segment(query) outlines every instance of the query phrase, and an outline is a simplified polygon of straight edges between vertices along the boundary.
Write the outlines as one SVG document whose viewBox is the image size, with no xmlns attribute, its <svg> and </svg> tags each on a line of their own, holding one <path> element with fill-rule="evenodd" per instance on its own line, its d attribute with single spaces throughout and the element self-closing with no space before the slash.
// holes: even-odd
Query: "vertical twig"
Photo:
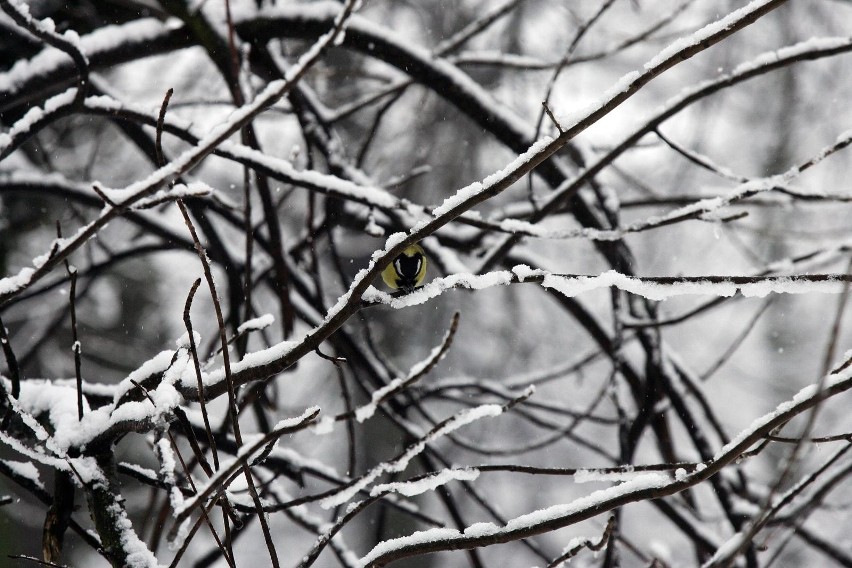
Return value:
<svg viewBox="0 0 852 568">
<path fill-rule="evenodd" d="M 0 316 L 0 342 L 7 364 L 12 385 L 11 396 L 17 399 L 20 394 L 20 371 L 17 359 L 12 348 L 7 330 Z M 0 394 L 5 390 L 5 386 L 0 381 Z"/>
<path fill-rule="evenodd" d="M 850 284 L 847 280 L 844 284 L 843 291 L 839 296 L 837 310 L 830 334 L 823 362 L 821 375 L 827 375 L 831 370 L 832 364 L 835 357 L 837 341 L 839 337 L 841 328 L 843 315 L 849 298 Z M 851 257 L 846 270 L 846 274 L 852 273 L 852 259 Z"/>
<path fill-rule="evenodd" d="M 72 350 L 74 354 L 74 360 L 77 396 L 78 420 L 82 420 L 84 412 L 83 407 L 82 379 L 81 370 L 81 347 L 78 335 L 78 331 L 76 311 L 76 297 L 77 269 L 69 263 L 66 257 L 64 261 L 65 268 L 70 280 L 70 289 L 69 296 L 72 338 L 73 339 Z M 62 237 L 59 221 L 57 221 L 56 226 L 57 238 L 61 239 Z"/>
<path fill-rule="evenodd" d="M 356 469 L 356 444 L 354 424 L 352 418 L 354 417 L 353 402 L 346 381 L 342 365 L 347 360 L 342 357 L 335 357 L 324 354 L 319 348 L 315 352 L 322 358 L 332 362 L 335 367 L 345 406 L 346 425 L 348 440 L 348 465 L 346 475 L 353 475 Z"/>
<path fill-rule="evenodd" d="M 183 315 L 183 320 L 188 333 L 190 349 L 196 374 L 199 397 L 199 401 L 208 442 L 211 449 L 215 469 L 218 470 L 219 466 L 218 454 L 206 406 L 206 402 L 199 359 L 191 321 L 190 311 L 192 302 L 195 294 L 201 282 L 200 277 L 194 281 L 188 294 L 185 304 Z"/>
</svg>

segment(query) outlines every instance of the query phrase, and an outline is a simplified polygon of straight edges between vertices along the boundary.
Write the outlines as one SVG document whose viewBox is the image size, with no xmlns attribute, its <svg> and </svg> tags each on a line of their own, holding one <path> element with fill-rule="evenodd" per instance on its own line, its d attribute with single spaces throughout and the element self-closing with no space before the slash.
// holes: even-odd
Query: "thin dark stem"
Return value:
<svg viewBox="0 0 852 568">
<path fill-rule="evenodd" d="M 82 386 L 81 363 L 81 346 L 79 341 L 78 332 L 76 308 L 76 290 L 78 271 L 65 257 L 64 262 L 65 267 L 70 283 L 69 300 L 72 336 L 72 351 L 74 355 L 74 363 L 76 383 L 77 397 L 78 421 L 83 419 L 84 410 Z M 62 238 L 61 229 L 58 220 L 56 223 L 57 236 L 58 240 Z"/>
<path fill-rule="evenodd" d="M 586 549 L 593 551 L 600 551 L 603 547 L 607 545 L 615 528 L 616 520 L 616 516 L 611 516 L 606 525 L 601 537 L 596 544 L 591 539 L 587 539 L 568 550 L 563 554 L 556 558 L 549 564 L 547 568 L 555 568 L 559 566 L 563 563 L 577 555 L 581 550 Z"/>
<path fill-rule="evenodd" d="M 8 332 L 3 322 L 2 317 L 0 317 L 0 346 L 2 348 L 9 372 L 10 380 L 12 384 L 11 391 L 11 396 L 17 399 L 20 395 L 20 371 L 17 359 L 8 336 Z M 0 381 L 0 395 L 5 391 L 5 386 Z"/>
<path fill-rule="evenodd" d="M 193 361 L 197 382 L 199 402 L 203 419 L 208 443 L 212 453 L 215 471 L 219 469 L 219 462 L 217 449 L 207 410 L 199 358 L 191 320 L 190 311 L 191 305 L 195 294 L 201 282 L 201 278 L 197 278 L 194 282 L 187 296 L 183 314 L 183 320 L 188 334 L 189 348 Z"/>
</svg>

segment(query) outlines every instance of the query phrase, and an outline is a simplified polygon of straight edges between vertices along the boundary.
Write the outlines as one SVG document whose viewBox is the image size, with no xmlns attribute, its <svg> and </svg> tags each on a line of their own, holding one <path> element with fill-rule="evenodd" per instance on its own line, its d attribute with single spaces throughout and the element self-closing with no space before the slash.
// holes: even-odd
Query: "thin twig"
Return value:
<svg viewBox="0 0 852 568">
<path fill-rule="evenodd" d="M 82 420 L 84 413 L 81 368 L 81 347 L 78 336 L 78 332 L 76 310 L 76 299 L 77 269 L 71 265 L 66 257 L 64 260 L 65 269 L 70 281 L 69 301 L 72 337 L 72 349 L 74 356 L 74 362 L 76 383 L 77 397 L 78 420 Z M 57 240 L 62 239 L 61 227 L 58 220 L 56 223 Z"/>
<path fill-rule="evenodd" d="M 219 462 L 217 449 L 207 410 L 201 368 L 191 320 L 190 310 L 194 296 L 202 280 L 198 277 L 194 282 L 187 296 L 184 308 L 183 319 L 188 334 L 189 348 L 193 361 L 197 382 L 199 402 L 209 446 L 211 450 L 214 464 L 215 471 L 219 469 Z"/>
<path fill-rule="evenodd" d="M 552 122 L 557 129 L 560 135 L 564 133 L 562 126 L 553 114 L 546 100 L 541 103 L 545 112 Z"/>
<path fill-rule="evenodd" d="M 615 528 L 616 522 L 616 518 L 613 514 L 609 519 L 605 527 L 603 534 L 598 542 L 594 543 L 588 538 L 573 547 L 552 561 L 547 568 L 556 568 L 562 564 L 575 556 L 582 550 L 586 548 L 592 551 L 600 551 L 608 542 Z"/>
<path fill-rule="evenodd" d="M 20 397 L 20 371 L 17 359 L 9 339 L 7 330 L 3 322 L 2 317 L 0 317 L 0 346 L 2 348 L 9 372 L 9 376 L 12 384 L 11 389 L 11 396 L 16 399 Z M 8 417 L 8 413 L 12 410 L 10 405 L 3 420 L 3 424 L 0 428 L 0 430 L 4 430 Z M 5 386 L 0 380 L 0 394 L 5 395 Z"/>
<path fill-rule="evenodd" d="M 821 374 L 825 375 L 830 371 L 835 358 L 836 347 L 840 334 L 843 317 L 850 294 L 850 284 L 846 283 L 841 294 L 838 299 L 837 309 L 830 333 L 823 362 Z M 846 271 L 847 274 L 852 273 L 852 258 L 849 259 Z"/>
</svg>

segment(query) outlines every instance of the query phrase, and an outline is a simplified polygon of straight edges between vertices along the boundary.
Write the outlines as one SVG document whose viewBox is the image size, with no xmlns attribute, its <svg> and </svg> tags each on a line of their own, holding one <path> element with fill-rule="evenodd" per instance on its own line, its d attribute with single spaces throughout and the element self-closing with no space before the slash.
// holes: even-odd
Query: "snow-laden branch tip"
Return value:
<svg viewBox="0 0 852 568">
<path fill-rule="evenodd" d="M 239 335 L 248 332 L 261 330 L 270 326 L 274 321 L 274 315 L 267 313 L 252 319 L 247 320 L 238 326 L 237 333 Z"/>
</svg>

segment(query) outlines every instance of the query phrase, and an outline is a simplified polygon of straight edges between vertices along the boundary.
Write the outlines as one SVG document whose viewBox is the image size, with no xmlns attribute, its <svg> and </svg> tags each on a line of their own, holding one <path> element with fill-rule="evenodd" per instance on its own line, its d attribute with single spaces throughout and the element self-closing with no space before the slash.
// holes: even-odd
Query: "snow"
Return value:
<svg viewBox="0 0 852 568">
<path fill-rule="evenodd" d="M 248 331 L 255 331 L 264 329 L 270 326 L 274 321 L 274 315 L 267 313 L 255 318 L 245 321 L 238 327 L 237 332 L 238 334 L 242 334 Z"/>
<path fill-rule="evenodd" d="M 115 408 L 115 403 L 93 410 L 89 408 L 87 401 L 83 399 L 83 419 L 78 419 L 76 387 L 44 381 L 30 380 L 21 383 L 21 392 L 17 404 L 24 418 L 39 438 L 45 441 L 48 448 L 58 456 L 65 456 L 71 448 L 84 449 L 87 443 L 101 435 L 110 428 L 124 422 L 135 422 L 146 420 L 156 423 L 163 420 L 183 399 L 172 383 L 188 367 L 189 357 L 185 350 L 172 366 L 168 367 L 160 384 L 148 393 L 148 397 L 140 401 L 128 401 Z M 149 361 L 130 375 L 142 379 L 150 371 L 162 369 L 166 351 Z M 52 431 L 48 432 L 30 418 L 47 415 Z M 126 391 L 119 388 L 115 396 L 120 399 Z M 131 384 L 128 378 L 126 384 Z"/>
<path fill-rule="evenodd" d="M 440 295 L 448 289 L 459 288 L 474 290 L 479 290 L 495 286 L 510 284 L 513 279 L 512 273 L 507 271 L 494 271 L 483 275 L 465 274 L 455 274 L 442 278 L 436 279 L 403 296 L 395 297 L 371 287 L 362 295 L 364 301 L 382 303 L 395 309 L 399 309 L 424 303 L 431 299 Z"/>
<path fill-rule="evenodd" d="M 163 36 L 166 29 L 161 22 L 153 18 L 141 18 L 122 25 L 107 25 L 79 38 L 77 44 L 85 56 L 90 59 L 107 51 L 113 50 L 120 45 L 142 45 Z M 69 64 L 67 54 L 53 47 L 47 47 L 29 60 L 19 60 L 7 71 L 0 74 L 0 92 L 12 94 L 22 88 L 33 78 L 47 75 Z"/>
<path fill-rule="evenodd" d="M 745 545 L 746 532 L 739 532 L 736 533 L 718 548 L 711 558 L 702 564 L 702 568 L 708 566 L 716 565 L 720 561 L 725 559 L 736 553 L 741 547 Z"/>
<path fill-rule="evenodd" d="M 318 420 L 313 427 L 313 432 L 317 435 L 326 435 L 332 433 L 334 430 L 335 421 L 334 417 L 329 416 L 325 416 Z"/>
<path fill-rule="evenodd" d="M 773 0 L 754 0 L 747 5 L 729 13 L 724 17 L 703 27 L 692 34 L 678 39 L 661 51 L 644 66 L 647 71 L 662 65 L 682 51 L 699 44 L 722 31 L 729 29 L 741 19 L 765 5 Z"/>
<path fill-rule="evenodd" d="M 164 437 L 157 440 L 157 445 L 158 455 L 161 461 L 160 477 L 169 488 L 168 492 L 170 505 L 173 510 L 177 509 L 183 506 L 184 500 L 184 496 L 177 484 L 177 477 L 175 472 L 177 465 L 174 452 L 169 439 Z"/>
<path fill-rule="evenodd" d="M 37 446 L 35 450 L 23 444 L 19 440 L 0 430 L 0 441 L 13 450 L 28 458 L 33 462 L 44 464 L 60 471 L 69 471 L 70 469 L 68 464 L 65 460 L 46 455 L 43 448 Z"/>
<path fill-rule="evenodd" d="M 190 337 L 188 332 L 186 332 L 178 338 L 175 343 L 178 348 L 190 349 L 192 342 L 190 342 Z M 192 340 L 196 346 L 201 343 L 201 334 L 194 330 L 193 331 L 193 336 Z"/>
<path fill-rule="evenodd" d="M 159 353 L 144 363 L 132 372 L 115 388 L 113 402 L 118 403 L 121 398 L 130 390 L 137 388 L 134 383 L 140 383 L 147 378 L 165 372 L 168 368 L 175 353 L 174 351 L 164 350 Z"/>
<path fill-rule="evenodd" d="M 726 459 L 729 454 L 759 431 L 763 430 L 782 415 L 789 413 L 798 407 L 809 406 L 821 393 L 831 389 L 841 392 L 852 388 L 852 364 L 841 372 L 828 375 L 819 383 L 808 385 L 801 389 L 793 398 L 781 403 L 772 411 L 754 420 L 751 424 L 732 439 L 715 454 L 714 461 Z"/>
<path fill-rule="evenodd" d="M 520 282 L 523 282 L 527 279 L 532 277 L 543 276 L 547 272 L 540 269 L 533 269 L 527 265 L 517 265 L 511 268 L 511 272 L 517 276 Z"/>
<path fill-rule="evenodd" d="M 0 460 L 15 476 L 29 480 L 33 485 L 42 489 L 46 489 L 42 481 L 41 482 L 39 471 L 32 462 L 22 462 L 10 460 Z"/>
<path fill-rule="evenodd" d="M 389 394 L 400 390 L 404 383 L 402 378 L 395 378 L 388 384 L 376 390 L 372 393 L 371 402 L 361 406 L 355 410 L 355 418 L 359 423 L 364 421 L 373 416 L 377 408 L 378 404 L 382 402 Z"/>
<path fill-rule="evenodd" d="M 465 528 L 462 533 L 465 537 L 478 538 L 494 534 L 499 531 L 499 527 L 495 524 L 491 522 L 477 522 Z"/>
<path fill-rule="evenodd" d="M 11 293 L 24 288 L 30 284 L 35 273 L 35 268 L 25 267 L 18 272 L 17 274 L 0 279 L 0 295 Z"/>
<path fill-rule="evenodd" d="M 475 182 L 458 190 L 455 194 L 445 199 L 440 206 L 436 207 L 432 212 L 435 217 L 441 217 L 447 214 L 462 204 L 472 200 L 479 195 L 488 191 L 497 183 L 508 177 L 510 173 L 514 172 L 532 159 L 540 154 L 553 142 L 553 138 L 545 136 L 533 143 L 528 150 L 520 155 L 502 169 L 491 174 L 480 182 Z"/>
<path fill-rule="evenodd" d="M 77 430 L 80 426 L 78 419 L 77 394 L 75 387 L 57 386 L 48 381 L 34 380 L 21 381 L 21 389 L 18 401 L 24 411 L 35 416 L 46 414 L 53 430 L 58 434 L 54 435 L 61 439 L 63 433 Z M 87 402 L 84 397 L 83 403 L 84 417 L 90 410 Z M 63 449 L 67 450 L 67 444 Z"/>
<path fill-rule="evenodd" d="M 132 524 L 123 508 L 117 503 L 113 503 L 110 507 L 108 511 L 113 520 L 113 524 L 120 532 L 120 540 L 121 546 L 126 555 L 125 568 L 160 568 L 155 556 L 139 538 L 133 529 Z"/>
<path fill-rule="evenodd" d="M 180 198 L 201 197 L 211 197 L 214 193 L 214 189 L 205 183 L 198 181 L 185 184 L 177 184 L 171 187 L 157 191 L 150 196 L 136 201 L 131 208 L 135 210 L 148 208 L 169 201 L 173 201 Z M 121 200 L 127 196 L 122 193 L 117 194 L 116 190 L 112 190 L 102 189 L 103 194 L 114 203 L 120 204 Z M 112 196 L 116 196 L 114 200 Z"/>
<path fill-rule="evenodd" d="M 497 416 L 503 412 L 503 407 L 495 404 L 485 404 L 466 410 L 455 415 L 435 431 L 431 432 L 428 436 L 411 445 L 397 458 L 379 464 L 356 480 L 336 493 L 320 501 L 320 507 L 327 509 L 342 505 L 384 473 L 401 472 L 406 469 L 411 459 L 422 452 L 428 444 L 445 435 L 477 420 L 487 417 Z"/>
<path fill-rule="evenodd" d="M 625 471 L 604 471 L 593 469 L 578 469 L 574 474 L 573 478 L 576 483 L 601 482 L 624 481 L 635 478 L 638 474 L 628 467 Z"/>
<path fill-rule="evenodd" d="M 14 140 L 29 134 L 33 126 L 61 108 L 68 107 L 74 103 L 77 90 L 76 88 L 70 88 L 63 92 L 48 98 L 45 102 L 43 107 L 36 106 L 31 108 L 17 121 L 12 126 L 8 132 L 0 135 L 0 156 L 4 155 Z"/>
<path fill-rule="evenodd" d="M 843 291 L 844 284 L 841 280 L 831 279 L 824 281 L 808 281 L 782 277 L 778 279 L 757 281 L 752 283 L 736 283 L 730 280 L 715 281 L 703 280 L 672 283 L 659 283 L 632 277 L 611 270 L 596 276 L 563 276 L 551 274 L 546 275 L 541 283 L 543 287 L 553 289 L 566 296 L 573 297 L 592 290 L 613 287 L 653 300 L 663 300 L 682 295 L 710 295 L 720 297 L 730 297 L 738 293 L 746 297 L 764 297 L 770 294 L 783 293 L 797 294 L 818 293 L 839 293 Z"/>
<path fill-rule="evenodd" d="M 122 462 L 121 465 L 124 468 L 134 471 L 138 474 L 151 480 L 157 480 L 157 473 L 153 470 L 134 463 Z"/>
<path fill-rule="evenodd" d="M 304 411 L 301 415 L 283 419 L 277 422 L 273 428 L 273 431 L 280 431 L 293 428 L 303 423 L 311 416 L 320 413 L 320 407 L 316 406 L 311 406 Z"/>
<path fill-rule="evenodd" d="M 552 506 L 511 519 L 501 528 L 489 523 L 476 525 L 470 533 L 447 528 L 439 528 L 416 532 L 410 535 L 380 542 L 366 555 L 360 561 L 360 566 L 367 566 L 382 555 L 419 544 L 434 542 L 443 542 L 446 549 L 454 548 L 453 543 L 488 536 L 524 531 L 539 525 L 572 515 L 584 510 L 590 511 L 600 507 L 613 499 L 630 494 L 663 487 L 672 482 L 665 474 L 647 473 L 615 486 L 600 490 L 566 504 Z"/>
<path fill-rule="evenodd" d="M 385 209 L 399 208 L 408 202 L 399 199 L 380 188 L 361 185 L 337 177 L 312 170 L 306 171 L 296 170 L 292 163 L 286 160 L 274 157 L 231 141 L 224 141 L 217 149 L 218 154 L 235 159 L 243 159 L 253 164 L 258 165 L 295 185 L 310 188 L 356 202 Z M 185 130 L 187 125 L 182 125 Z"/>
<path fill-rule="evenodd" d="M 231 363 L 231 373 L 237 373 L 247 369 L 263 366 L 285 357 L 288 353 L 301 344 L 301 341 L 282 341 L 268 348 L 246 354 L 239 362 Z M 202 374 L 204 386 L 208 386 L 216 384 L 225 380 L 225 369 L 221 368 Z M 184 387 L 190 387 L 197 386 L 197 380 L 194 374 L 183 382 Z"/>
<path fill-rule="evenodd" d="M 461 534 L 458 530 L 449 528 L 434 528 L 422 531 L 418 531 L 410 535 L 393 539 L 386 540 L 379 543 L 365 556 L 359 560 L 359 567 L 366 567 L 374 560 L 382 555 L 397 549 L 417 544 L 455 540 Z"/>
<path fill-rule="evenodd" d="M 749 73 L 760 68 L 785 59 L 796 58 L 808 52 L 826 51 L 840 49 L 849 45 L 852 39 L 848 37 L 813 37 L 813 38 L 761 54 L 747 62 L 738 65 L 729 73 L 735 76 Z"/>
<path fill-rule="evenodd" d="M 670 476 L 657 473 L 646 473 L 612 487 L 596 491 L 589 495 L 575 500 L 567 504 L 552 506 L 514 518 L 507 522 L 505 530 L 510 531 L 539 524 L 573 514 L 584 509 L 588 509 L 602 502 L 634 492 L 663 487 L 671 482 Z"/>
<path fill-rule="evenodd" d="M 653 300 L 662 301 L 673 297 L 687 295 L 708 295 L 720 297 L 730 297 L 738 293 L 746 297 L 764 297 L 771 294 L 785 293 L 792 294 L 841 293 L 846 285 L 842 279 L 829 277 L 819 280 L 791 277 L 761 278 L 756 276 L 753 282 L 739 282 L 721 277 L 691 279 L 682 281 L 662 282 L 630 276 L 611 270 L 598 275 L 561 275 L 538 269 L 534 270 L 525 265 L 518 265 L 507 271 L 493 271 L 482 275 L 466 274 L 455 274 L 433 280 L 410 293 L 396 297 L 370 286 L 361 297 L 365 302 L 385 304 L 396 310 L 425 303 L 451 289 L 464 289 L 479 290 L 491 287 L 534 280 L 539 282 L 543 287 L 552 289 L 568 297 L 573 297 L 590 291 L 614 287 Z"/>
<path fill-rule="evenodd" d="M 370 496 L 376 496 L 388 492 L 394 492 L 399 493 L 408 497 L 412 497 L 435 489 L 452 481 L 472 481 L 478 478 L 480 471 L 474 468 L 467 468 L 463 469 L 447 469 L 419 480 L 413 481 L 396 482 L 376 485 L 370 491 Z"/>
</svg>

